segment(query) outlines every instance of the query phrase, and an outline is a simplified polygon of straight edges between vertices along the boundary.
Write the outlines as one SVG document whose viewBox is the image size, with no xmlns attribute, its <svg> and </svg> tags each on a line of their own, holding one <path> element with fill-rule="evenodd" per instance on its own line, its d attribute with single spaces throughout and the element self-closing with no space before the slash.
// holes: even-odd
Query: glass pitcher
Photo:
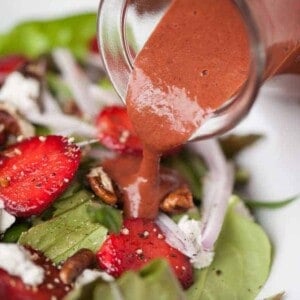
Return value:
<svg viewBox="0 0 300 300">
<path fill-rule="evenodd" d="M 254 102 L 260 87 L 266 80 L 283 73 L 300 73 L 300 0 L 221 0 L 225 1 L 231 1 L 237 8 L 243 21 L 247 27 L 250 51 L 251 64 L 247 80 L 240 90 L 220 108 L 215 110 L 207 120 L 192 136 L 191 139 L 201 139 L 224 133 L 235 126 L 249 111 Z M 134 59 L 169 6 L 172 0 L 102 0 L 100 3 L 98 23 L 98 35 L 102 58 L 108 74 L 117 92 L 124 102 L 130 74 L 133 68 Z M 213 5 L 218 5 L 218 1 L 210 0 Z"/>
</svg>

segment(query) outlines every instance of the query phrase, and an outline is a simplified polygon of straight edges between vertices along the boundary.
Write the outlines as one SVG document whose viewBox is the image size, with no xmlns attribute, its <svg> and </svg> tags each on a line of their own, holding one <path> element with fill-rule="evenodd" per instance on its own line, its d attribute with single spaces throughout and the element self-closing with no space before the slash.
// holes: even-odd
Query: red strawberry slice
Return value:
<svg viewBox="0 0 300 300">
<path fill-rule="evenodd" d="M 20 278 L 16 276 L 12 276 L 5 271 L 0 268 L 0 299 L 11 300 L 44 300 L 61 299 L 71 290 L 71 286 L 63 283 L 59 277 L 59 269 L 53 266 L 52 262 L 48 259 L 40 252 L 30 249 L 30 253 L 32 254 L 32 259 L 34 263 L 40 266 L 45 270 L 44 275 L 44 279 L 43 283 L 35 287 L 26 285 L 23 282 Z"/>
<path fill-rule="evenodd" d="M 27 60 L 24 56 L 18 55 L 11 55 L 9 56 L 1 57 L 0 60 L 0 85 L 5 80 L 6 76 L 10 74 L 10 73 L 19 69 L 27 62 Z"/>
<path fill-rule="evenodd" d="M 69 142 L 68 139 L 60 136 L 48 136 L 46 137 L 33 137 L 16 144 L 10 146 L 0 154 L 0 197 L 4 202 L 6 208 L 10 213 L 19 217 L 26 217 L 40 213 L 45 209 L 64 191 L 75 174 L 80 162 L 80 150 L 76 145 Z"/>
<path fill-rule="evenodd" d="M 193 282 L 193 274 L 192 267 L 187 257 L 177 250 L 166 243 L 164 236 L 158 226 L 153 221 L 139 218 L 137 219 L 129 219 L 125 220 L 123 228 L 119 234 L 111 234 L 104 243 L 98 252 L 97 257 L 100 268 L 115 277 L 119 276 L 124 272 L 130 270 L 138 270 L 153 259 L 159 258 L 163 258 L 167 259 L 174 272 L 184 288 L 188 288 Z"/>
<path fill-rule="evenodd" d="M 98 135 L 100 142 L 108 148 L 114 150 L 116 150 L 122 153 L 142 153 L 142 147 L 141 143 L 139 139 L 135 133 L 131 123 L 128 117 L 126 108 L 119 106 L 109 106 L 102 110 L 97 118 L 96 123 L 98 130 Z"/>
</svg>

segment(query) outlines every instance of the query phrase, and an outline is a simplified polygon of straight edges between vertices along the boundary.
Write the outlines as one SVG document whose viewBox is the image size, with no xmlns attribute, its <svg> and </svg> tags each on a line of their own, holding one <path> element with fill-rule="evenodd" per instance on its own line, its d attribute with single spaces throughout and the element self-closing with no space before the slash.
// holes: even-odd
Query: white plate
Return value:
<svg viewBox="0 0 300 300">
<path fill-rule="evenodd" d="M 261 133 L 265 134 L 265 138 L 256 146 L 248 150 L 240 156 L 240 161 L 251 171 L 252 177 L 249 187 L 249 194 L 258 199 L 280 199 L 300 193 L 300 77 L 287 77 L 274 81 L 263 89 L 250 115 L 236 130 L 237 132 Z M 274 260 L 271 275 L 263 290 L 258 298 L 259 300 L 282 291 L 286 292 L 286 300 L 300 300 L 300 294 L 300 240 L 299 236 L 300 222 L 300 200 L 285 208 L 274 210 L 261 210 L 257 215 L 259 220 L 270 236 L 274 245 Z M 0 31 L 6 30 L 16 23 L 28 19 L 39 19 L 43 17 L 57 16 L 82 11 L 96 11 L 98 4 L 98 0 L 52 0 L 47 2 L 40 0 L 0 0 Z M 285 90 L 281 88 L 282 84 L 289 87 Z"/>
<path fill-rule="evenodd" d="M 255 199 L 281 199 L 300 194 L 300 76 L 283 75 L 264 86 L 251 113 L 238 127 L 235 131 L 242 132 L 256 132 L 265 134 L 265 138 L 254 147 L 244 152 L 240 157 L 240 162 L 250 170 L 252 177 L 249 187 L 249 194 Z M 299 237 L 300 219 L 300 200 L 284 208 L 273 210 L 260 210 L 257 214 L 260 223 L 265 228 L 271 239 L 274 246 L 274 260 L 270 277 L 258 299 L 275 294 L 281 291 L 286 291 L 286 300 L 300 300 L 300 287 L 299 283 L 300 273 L 300 241 Z"/>
</svg>

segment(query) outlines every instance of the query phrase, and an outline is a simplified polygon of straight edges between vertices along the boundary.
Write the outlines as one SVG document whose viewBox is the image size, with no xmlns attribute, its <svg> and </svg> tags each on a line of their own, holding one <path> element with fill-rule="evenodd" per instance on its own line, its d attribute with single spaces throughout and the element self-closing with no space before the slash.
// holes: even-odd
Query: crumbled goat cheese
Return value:
<svg viewBox="0 0 300 300">
<path fill-rule="evenodd" d="M 12 215 L 10 214 L 5 210 L 3 201 L 0 198 L 0 234 L 3 233 L 15 222 L 16 218 Z"/>
<path fill-rule="evenodd" d="M 38 81 L 32 78 L 26 78 L 21 74 L 17 72 L 12 72 L 7 78 L 0 92 L 0 101 L 2 101 L 11 104 L 17 108 L 22 114 L 26 116 L 30 113 L 36 112 L 37 113 L 39 112 L 39 108 L 37 102 L 40 92 L 40 86 Z"/>
<path fill-rule="evenodd" d="M 15 244 L 10 244 L 0 243 L 0 268 L 6 271 L 11 275 L 18 276 L 22 279 L 25 284 L 32 285 L 38 285 L 42 283 L 44 279 L 44 269 L 41 267 L 33 263 L 30 258 L 30 253 L 23 247 L 19 245 Z"/>
<path fill-rule="evenodd" d="M 95 270 L 87 269 L 83 271 L 83 272 L 77 279 L 75 285 L 77 286 L 81 286 L 89 283 L 97 279 L 98 278 L 100 278 L 107 282 L 110 282 L 114 280 L 114 278 L 108 274 L 104 272 L 102 272 Z"/>
<path fill-rule="evenodd" d="M 17 137 L 17 141 L 22 138 L 34 136 L 35 134 L 35 130 L 34 126 L 22 117 L 18 112 L 15 106 L 7 102 L 1 102 L 1 98 L 0 100 L 0 110 L 6 112 L 12 117 L 13 117 L 15 121 L 18 125 L 20 129 L 20 135 Z M 2 123 L 2 125 L 4 129 L 4 125 Z"/>
<path fill-rule="evenodd" d="M 38 81 L 32 78 L 26 78 L 21 74 L 17 72 L 12 72 L 7 78 L 0 91 L 0 102 L 4 102 L 13 106 L 24 116 L 31 122 L 51 128 L 54 133 L 61 135 L 70 135 L 75 133 L 89 137 L 95 137 L 97 133 L 95 128 L 91 125 L 73 116 L 66 115 L 61 112 L 57 103 L 50 94 L 44 91 L 40 94 L 40 85 Z M 37 99 L 41 96 L 44 104 L 44 111 L 40 112 Z"/>
<path fill-rule="evenodd" d="M 161 213 L 156 221 L 158 225 L 164 234 L 167 243 L 181 252 L 188 257 L 195 268 L 200 269 L 209 266 L 213 260 L 214 255 L 214 251 L 208 251 L 202 247 L 202 225 L 200 221 L 193 220 L 188 218 L 188 216 L 183 216 L 177 225 L 171 218 L 166 215 Z"/>
<path fill-rule="evenodd" d="M 188 216 L 184 216 L 179 220 L 178 226 L 185 235 L 189 244 L 193 246 L 194 250 L 194 254 L 189 258 L 194 267 L 198 269 L 204 268 L 208 266 L 212 263 L 214 255 L 214 251 L 207 251 L 202 248 L 201 237 L 202 239 L 201 230 L 202 228 L 201 223 L 202 222 L 191 219 L 188 219 Z"/>
</svg>

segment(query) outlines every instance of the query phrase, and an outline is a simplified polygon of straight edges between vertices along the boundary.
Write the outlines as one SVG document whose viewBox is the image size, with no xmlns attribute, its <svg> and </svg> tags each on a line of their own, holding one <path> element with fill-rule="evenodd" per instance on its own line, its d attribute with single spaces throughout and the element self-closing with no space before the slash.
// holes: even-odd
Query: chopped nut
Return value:
<svg viewBox="0 0 300 300">
<path fill-rule="evenodd" d="M 80 109 L 76 103 L 75 103 L 73 99 L 69 99 L 67 102 L 66 100 L 63 106 L 63 110 L 65 114 L 73 115 L 75 116 L 82 117 L 82 113 Z"/>
<path fill-rule="evenodd" d="M 93 252 L 91 250 L 87 249 L 81 249 L 72 256 L 67 259 L 63 264 L 59 274 L 60 278 L 63 283 L 68 284 L 72 283 L 86 268 L 91 267 L 95 264 L 95 256 Z"/>
<path fill-rule="evenodd" d="M 102 167 L 96 167 L 98 168 L 93 168 L 87 176 L 87 178 L 89 182 L 92 189 L 98 197 L 99 197 L 107 204 L 111 205 L 115 205 L 116 204 L 118 199 L 115 186 L 114 185 L 112 181 L 108 175 L 103 169 Z"/>
<path fill-rule="evenodd" d="M 6 103 L 0 103 L 0 143 L 1 145 L 11 141 L 11 142 L 15 142 L 18 136 L 22 135 L 25 137 L 29 137 L 34 135 L 34 127 L 26 121 L 18 114 L 16 110 L 13 106 Z"/>
<path fill-rule="evenodd" d="M 194 206 L 193 201 L 192 193 L 191 192 L 187 186 L 183 186 L 174 191 L 167 195 L 160 205 L 160 209 L 165 212 L 175 214 L 184 212 L 188 210 Z"/>
<path fill-rule="evenodd" d="M 38 81 L 42 81 L 44 78 L 46 73 L 47 67 L 47 62 L 45 58 L 41 58 L 36 60 L 28 62 L 23 68 L 22 67 L 21 73 L 27 77 L 32 77 L 38 80 Z"/>
</svg>

